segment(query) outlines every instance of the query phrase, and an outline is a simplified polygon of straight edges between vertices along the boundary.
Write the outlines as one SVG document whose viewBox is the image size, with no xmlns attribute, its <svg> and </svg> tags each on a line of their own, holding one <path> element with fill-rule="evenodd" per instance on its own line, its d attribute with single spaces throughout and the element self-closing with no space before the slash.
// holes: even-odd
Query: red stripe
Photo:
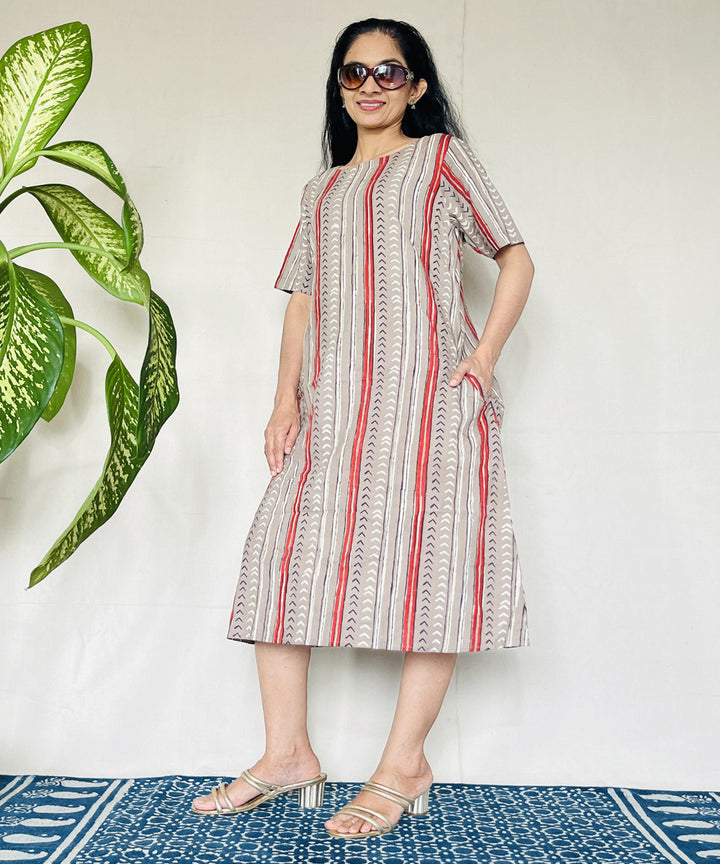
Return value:
<svg viewBox="0 0 720 864">
<path fill-rule="evenodd" d="M 489 478 L 489 434 L 484 403 L 482 411 L 478 418 L 478 427 L 481 437 L 481 461 L 479 474 L 481 511 L 478 532 L 478 538 L 473 596 L 473 608 L 470 650 L 475 651 L 480 650 L 483 615 L 482 601 L 484 586 L 485 554 L 485 536 L 487 512 L 487 502 Z M 485 404 L 486 401 L 481 386 L 477 378 L 469 373 L 465 376 L 478 391 Z"/>
<path fill-rule="evenodd" d="M 364 266 L 364 298 L 365 306 L 362 389 L 356 429 L 353 444 L 350 471 L 350 483 L 343 541 L 334 606 L 330 645 L 337 646 L 340 641 L 348 577 L 350 555 L 354 533 L 357 511 L 357 503 L 362 450 L 367 424 L 373 376 L 374 348 L 374 271 L 372 205 L 372 193 L 377 180 L 388 161 L 387 157 L 383 157 L 366 190 L 364 200 L 365 233 L 364 240 L 365 251 Z"/>
<path fill-rule="evenodd" d="M 296 492 L 283 556 L 280 568 L 280 582 L 278 598 L 278 608 L 273 640 L 276 644 L 282 641 L 284 630 L 284 619 L 289 568 L 296 532 L 302 494 L 310 469 L 310 442 L 314 405 L 310 411 L 305 438 L 305 461 Z M 318 199 L 315 211 L 316 260 L 315 267 L 314 302 L 314 322 L 316 334 L 315 362 L 312 386 L 316 389 L 320 368 L 320 250 L 321 206 L 325 197 L 340 175 L 339 168 L 333 175 Z"/>
<path fill-rule="evenodd" d="M 469 193 L 458 178 L 454 176 L 446 164 L 443 167 L 443 174 L 455 189 L 459 192 L 469 205 L 473 213 L 474 217 L 482 232 L 495 251 L 499 250 L 499 246 L 492 234 L 475 207 L 472 201 Z"/>
<path fill-rule="evenodd" d="M 428 294 L 429 342 L 430 353 L 423 405 L 417 461 L 413 520 L 407 582 L 404 606 L 402 650 L 411 651 L 413 645 L 420 557 L 424 517 L 432 417 L 438 374 L 437 308 L 429 270 L 432 239 L 430 225 L 434 201 L 439 187 L 444 159 L 450 142 L 450 136 L 444 134 L 438 149 L 433 177 L 427 195 L 424 212 L 422 246 L 422 262 L 426 277 Z"/>
</svg>

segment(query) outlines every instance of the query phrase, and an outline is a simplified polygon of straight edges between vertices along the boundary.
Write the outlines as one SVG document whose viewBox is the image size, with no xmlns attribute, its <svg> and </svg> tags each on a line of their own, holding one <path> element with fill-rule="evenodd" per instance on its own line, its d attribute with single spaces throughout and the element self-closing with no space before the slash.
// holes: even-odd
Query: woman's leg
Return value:
<svg viewBox="0 0 720 864">
<path fill-rule="evenodd" d="M 266 744 L 264 756 L 249 770 L 259 779 L 268 783 L 284 785 L 311 779 L 320 772 L 320 764 L 310 744 L 307 729 L 307 684 L 310 647 L 256 643 L 255 648 L 265 727 Z M 228 786 L 228 794 L 233 804 L 239 806 L 257 796 L 258 791 L 239 777 Z M 198 809 L 214 809 L 212 797 L 208 795 L 195 799 L 194 806 Z"/>
<path fill-rule="evenodd" d="M 424 754 L 424 743 L 440 709 L 453 673 L 456 659 L 456 654 L 413 653 L 405 655 L 396 711 L 386 746 L 372 780 L 415 798 L 428 788 L 432 781 L 432 772 Z M 403 811 L 401 807 L 374 793 L 363 791 L 351 803 L 380 812 L 392 823 L 398 822 Z M 326 827 L 349 833 L 363 833 L 374 829 L 371 824 L 348 814 L 340 813 L 327 822 Z"/>
</svg>

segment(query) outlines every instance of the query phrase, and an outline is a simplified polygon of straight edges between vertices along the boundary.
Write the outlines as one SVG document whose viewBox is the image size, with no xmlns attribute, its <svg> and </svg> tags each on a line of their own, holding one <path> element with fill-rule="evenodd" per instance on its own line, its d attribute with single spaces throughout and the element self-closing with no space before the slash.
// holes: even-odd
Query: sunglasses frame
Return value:
<svg viewBox="0 0 720 864">
<path fill-rule="evenodd" d="M 345 64 L 338 69 L 337 76 L 339 85 L 344 89 L 353 91 L 359 89 L 372 76 L 376 84 L 383 90 L 392 92 L 401 89 L 413 80 L 414 76 L 411 70 L 399 63 L 381 63 L 374 67 L 368 67 L 361 63 L 355 62 Z M 395 67 L 403 70 L 405 74 L 405 82 L 397 87 L 385 87 L 376 77 L 377 70 L 383 67 Z M 342 70 L 348 67 L 361 67 L 365 72 L 365 76 L 356 87 L 348 87 L 342 83 L 341 78 Z"/>
</svg>

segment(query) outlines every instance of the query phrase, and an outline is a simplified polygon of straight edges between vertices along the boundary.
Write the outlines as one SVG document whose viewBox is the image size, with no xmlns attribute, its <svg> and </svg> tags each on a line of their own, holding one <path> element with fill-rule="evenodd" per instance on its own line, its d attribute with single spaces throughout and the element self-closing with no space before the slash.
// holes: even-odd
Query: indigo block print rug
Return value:
<svg viewBox="0 0 720 864">
<path fill-rule="evenodd" d="M 156 864 L 248 864 L 255 862 L 322 864 L 335 861 L 350 864 L 402 864 L 417 862 L 452 862 L 456 864 L 626 864 L 694 864 L 720 862 L 720 795 L 716 793 L 639 790 L 608 787 L 557 787 L 436 784 L 431 791 L 430 814 L 422 817 L 404 817 L 396 830 L 382 837 L 355 841 L 332 840 L 323 829 L 323 822 L 359 790 L 359 784 L 328 783 L 323 808 L 302 810 L 291 795 L 282 796 L 249 813 L 230 817 L 202 817 L 189 812 L 192 799 L 224 778 L 171 777 L 132 779 L 85 779 L 58 777 L 0 775 L 0 862 L 73 862 L 77 864 L 112 862 L 152 862 Z"/>
</svg>

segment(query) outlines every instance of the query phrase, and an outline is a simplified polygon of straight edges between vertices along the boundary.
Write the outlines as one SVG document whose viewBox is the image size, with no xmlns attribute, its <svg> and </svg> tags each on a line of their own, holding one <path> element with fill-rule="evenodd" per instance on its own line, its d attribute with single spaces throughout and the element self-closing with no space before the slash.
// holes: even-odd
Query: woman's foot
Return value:
<svg viewBox="0 0 720 864">
<path fill-rule="evenodd" d="M 310 752 L 302 755 L 283 758 L 275 758 L 265 755 L 250 769 L 251 773 L 260 780 L 273 785 L 287 785 L 302 782 L 316 777 L 320 772 L 320 762 L 311 750 Z M 239 807 L 258 796 L 258 790 L 241 778 L 238 778 L 227 786 L 227 794 L 234 807 Z M 197 798 L 193 802 L 193 807 L 197 810 L 215 811 L 215 806 L 212 795 L 208 794 Z"/>
<path fill-rule="evenodd" d="M 381 763 L 370 779 L 414 799 L 430 787 L 433 779 L 429 764 L 424 758 L 410 771 L 405 767 L 392 767 Z M 383 816 L 394 826 L 398 822 L 405 811 L 401 806 L 380 795 L 364 789 L 349 804 L 375 811 Z M 340 811 L 324 824 L 326 828 L 345 834 L 356 834 L 361 835 L 376 830 L 376 826 L 358 816 Z"/>
</svg>

